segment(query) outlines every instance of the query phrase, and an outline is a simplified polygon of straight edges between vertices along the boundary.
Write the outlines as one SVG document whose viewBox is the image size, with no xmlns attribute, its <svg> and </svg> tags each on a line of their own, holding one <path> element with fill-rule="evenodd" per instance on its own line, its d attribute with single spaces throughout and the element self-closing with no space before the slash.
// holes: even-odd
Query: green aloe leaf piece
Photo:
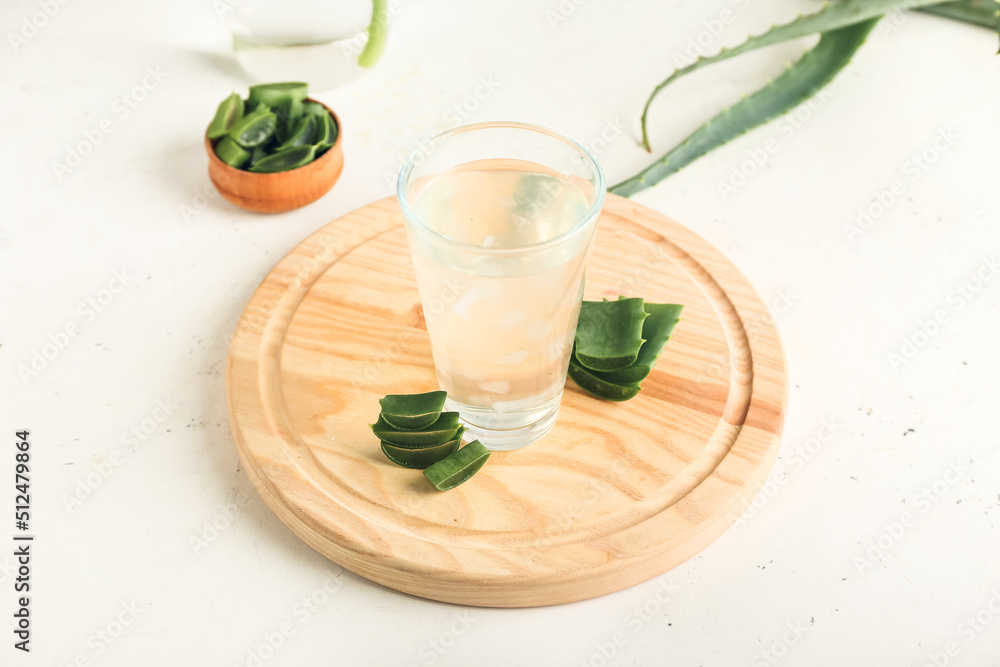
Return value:
<svg viewBox="0 0 1000 667">
<path fill-rule="evenodd" d="M 253 148 L 267 143 L 271 138 L 274 132 L 277 120 L 275 115 L 267 106 L 259 106 L 252 112 L 244 116 L 233 124 L 229 131 L 229 136 L 244 148 Z"/>
<path fill-rule="evenodd" d="M 313 142 L 318 148 L 331 145 L 330 138 L 332 124 L 330 121 L 331 118 L 328 112 L 324 117 L 314 117 L 314 133 Z"/>
<path fill-rule="evenodd" d="M 250 159 L 246 166 L 249 169 L 262 160 L 270 155 L 265 147 L 260 146 L 253 148 L 250 155 Z"/>
<path fill-rule="evenodd" d="M 304 146 L 313 144 L 316 133 L 316 117 L 305 115 L 300 118 L 296 123 L 289 137 L 279 146 L 278 150 L 281 150 L 297 146 Z"/>
<path fill-rule="evenodd" d="M 641 120 L 644 147 L 650 151 L 646 119 L 651 104 L 660 92 L 675 80 L 702 67 L 766 46 L 818 33 L 825 33 L 879 18 L 886 13 L 899 9 L 910 9 L 943 3 L 947 0 L 843 0 L 835 3 L 823 3 L 823 8 L 814 13 L 798 16 L 790 23 L 773 26 L 763 34 L 749 37 L 744 43 L 731 48 L 724 48 L 714 56 L 700 57 L 692 64 L 676 70 L 653 90 L 645 105 Z"/>
<path fill-rule="evenodd" d="M 388 32 L 388 20 L 389 14 L 387 8 L 388 0 L 373 0 L 373 11 L 371 20 L 367 30 L 368 34 L 368 41 L 358 59 L 359 65 L 366 68 L 374 66 L 380 58 L 384 50 Z"/>
<path fill-rule="evenodd" d="M 279 142 L 284 142 L 289 137 L 296 122 L 303 115 L 303 104 L 301 100 L 294 98 L 288 98 L 279 105 L 275 110 L 277 120 L 275 134 Z"/>
<path fill-rule="evenodd" d="M 1000 12 L 1000 4 L 992 0 L 961 0 L 953 2 L 948 2 L 921 8 L 920 11 L 936 15 L 966 22 L 996 30 L 998 25 L 998 12 Z"/>
<path fill-rule="evenodd" d="M 944 17 L 986 27 L 1000 34 L 1000 3 L 993 0 L 960 0 L 956 2 L 950 2 L 921 8 L 922 11 Z"/>
<path fill-rule="evenodd" d="M 447 395 L 446 391 L 433 391 L 419 394 L 399 395 L 388 395 L 379 400 L 381 408 L 381 417 L 393 428 L 401 430 L 419 430 L 430 426 L 440 417 Z"/>
<path fill-rule="evenodd" d="M 248 170 L 257 173 L 274 173 L 299 168 L 313 161 L 315 156 L 315 146 L 296 146 L 281 150 L 265 157 L 251 166 Z"/>
<path fill-rule="evenodd" d="M 643 300 L 638 298 L 627 298 L 616 301 L 582 302 L 576 333 L 576 358 L 582 366 L 592 370 L 611 371 L 623 368 L 635 362 L 643 342 L 642 333 L 644 320 L 649 316 L 643 308 Z"/>
<path fill-rule="evenodd" d="M 244 110 L 244 104 L 242 98 L 234 92 L 219 104 L 215 116 L 207 129 L 207 134 L 210 139 L 218 139 L 223 137 L 227 134 L 234 123 L 242 117 Z"/>
<path fill-rule="evenodd" d="M 329 115 L 329 111 L 320 103 L 311 101 L 303 103 L 303 114 L 309 116 L 323 117 Z"/>
<path fill-rule="evenodd" d="M 382 451 L 390 461 L 404 467 L 416 469 L 425 469 L 441 461 L 457 451 L 461 443 L 461 435 L 441 445 L 418 449 L 410 449 L 397 447 L 385 441 L 381 442 Z"/>
<path fill-rule="evenodd" d="M 326 114 L 325 121 L 327 127 L 326 138 L 322 141 L 317 141 L 317 157 L 318 157 L 335 144 L 338 136 L 338 130 L 337 125 L 332 115 Z"/>
<path fill-rule="evenodd" d="M 478 472 L 489 458 L 491 452 L 477 440 L 473 440 L 469 444 L 442 460 L 428 467 L 423 473 L 438 491 L 446 491 L 454 488 L 465 482 Z"/>
<path fill-rule="evenodd" d="M 380 415 L 378 421 L 370 426 L 375 434 L 379 439 L 399 448 L 410 449 L 418 449 L 440 445 L 456 438 L 461 427 L 458 412 L 443 412 L 437 420 L 423 430 L 415 431 L 407 431 L 395 429 Z"/>
<path fill-rule="evenodd" d="M 619 402 L 629 400 L 638 394 L 641 389 L 639 382 L 627 384 L 617 384 L 597 377 L 596 373 L 585 368 L 578 363 L 574 356 L 570 361 L 568 369 L 568 374 L 581 389 L 594 396 L 606 400 Z"/>
<path fill-rule="evenodd" d="M 225 136 L 216 144 L 214 149 L 217 156 L 226 164 L 233 167 L 238 168 L 242 167 L 247 161 L 251 157 L 250 153 L 240 146 L 230 136 Z"/>
<path fill-rule="evenodd" d="M 287 99 L 297 99 L 303 102 L 308 95 L 308 84 L 303 82 L 279 82 L 279 83 L 258 84 L 249 87 L 248 103 L 252 106 L 258 104 L 263 104 L 273 107 L 277 107 Z"/>
<path fill-rule="evenodd" d="M 676 304 L 657 304 L 645 302 L 642 307 L 649 315 L 643 323 L 642 336 L 645 340 L 634 363 L 622 369 L 606 372 L 592 372 L 594 376 L 607 382 L 622 385 L 630 385 L 641 381 L 649 375 L 679 319 L 683 306 Z"/>
<path fill-rule="evenodd" d="M 640 173 L 610 188 L 610 192 L 624 196 L 629 196 L 659 182 L 705 154 L 754 128 L 795 108 L 832 80 L 850 61 L 878 20 L 877 17 L 857 24 L 823 33 L 818 44 L 796 63 L 789 66 L 781 76 L 722 112 L 696 130 L 681 143 Z M 838 5 L 859 4 L 850 0 L 846 0 Z M 887 4 L 873 0 L 873 4 Z"/>
</svg>

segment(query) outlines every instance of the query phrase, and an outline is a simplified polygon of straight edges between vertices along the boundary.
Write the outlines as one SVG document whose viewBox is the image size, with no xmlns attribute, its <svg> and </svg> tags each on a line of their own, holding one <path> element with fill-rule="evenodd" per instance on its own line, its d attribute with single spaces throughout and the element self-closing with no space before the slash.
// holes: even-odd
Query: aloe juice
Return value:
<svg viewBox="0 0 1000 667">
<path fill-rule="evenodd" d="M 442 237 L 431 241 L 411 236 L 410 242 L 438 379 L 448 394 L 449 407 L 474 426 L 500 430 L 524 428 L 556 410 L 562 394 L 583 292 L 583 272 L 594 227 L 580 228 L 592 206 L 593 196 L 584 189 L 590 187 L 537 164 L 508 160 L 482 160 L 440 173 L 422 183 L 413 200 L 413 212 L 432 232 Z"/>
</svg>

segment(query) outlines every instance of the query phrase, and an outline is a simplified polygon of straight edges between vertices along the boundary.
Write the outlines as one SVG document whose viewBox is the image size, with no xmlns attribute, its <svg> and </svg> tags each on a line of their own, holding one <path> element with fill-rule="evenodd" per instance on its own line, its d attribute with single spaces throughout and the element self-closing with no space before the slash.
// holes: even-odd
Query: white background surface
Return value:
<svg viewBox="0 0 1000 667">
<path fill-rule="evenodd" d="M 225 413 L 223 369 L 228 340 L 242 306 L 270 267 L 311 230 L 390 191 L 384 178 L 417 143 L 457 119 L 452 107 L 474 94 L 482 77 L 499 83 L 464 120 L 510 119 L 544 124 L 587 143 L 620 119 L 625 131 L 598 154 L 613 184 L 651 161 L 637 144 L 638 114 L 650 88 L 673 69 L 673 57 L 727 7 L 735 14 L 708 51 L 817 5 L 810 2 L 763 3 L 589 0 L 553 29 L 546 16 L 559 2 L 402 1 L 383 62 L 367 77 L 320 98 L 338 110 L 345 132 L 346 169 L 335 190 L 314 205 L 280 216 L 254 216 L 211 196 L 201 137 L 219 99 L 249 82 L 229 57 L 227 31 L 208 1 L 71 1 L 15 53 L 5 37 L 0 61 L 2 214 L 0 252 L 0 544 L 13 533 L 13 431 L 31 428 L 34 456 L 33 652 L 15 652 L 7 629 L 14 604 L 8 547 L 0 547 L 0 662 L 4 665 L 250 665 L 271 633 L 293 630 L 265 665 L 761 665 L 770 646 L 786 665 L 922 665 L 954 641 L 953 666 L 1000 663 L 1000 617 L 986 610 L 976 631 L 968 623 L 1000 590 L 997 339 L 1000 300 L 994 279 L 960 306 L 954 291 L 1000 250 L 998 169 L 1000 100 L 996 36 L 983 29 L 918 14 L 898 17 L 898 31 L 875 34 L 797 130 L 771 123 L 635 197 L 707 237 L 733 259 L 769 302 L 788 294 L 792 304 L 779 318 L 793 383 L 780 461 L 756 512 L 697 557 L 660 578 L 602 598 L 560 607 L 523 610 L 468 609 L 407 597 L 342 571 L 295 538 L 258 499 L 238 464 Z M 755 89 L 802 48 L 799 43 L 705 70 L 661 97 L 652 115 L 654 148 L 660 153 L 724 105 Z M 52 167 L 106 117 L 114 130 L 60 183 Z M 778 147 L 737 192 L 724 199 L 717 185 L 771 137 Z M 69 324 L 80 330 L 37 376 L 22 382 L 17 369 Z M 852 244 L 844 227 L 896 180 L 901 194 Z M 888 357 L 941 309 L 947 319 L 910 360 L 894 369 Z M 122 465 L 71 510 L 63 500 L 117 451 Z M 142 81 L 149 67 L 166 75 L 125 118 L 112 105 Z M 32 2 L 6 2 L 0 13 L 1 32 L 17 31 L 38 6 Z M 932 147 L 940 130 L 958 135 L 929 168 L 915 174 L 908 160 Z M 118 271 L 129 281 L 98 314 L 82 304 L 108 286 Z M 95 634 L 129 618 L 134 607 L 137 620 L 108 645 Z M 787 623 L 804 629 L 793 645 L 781 646 Z M 152 433 L 136 443 L 127 434 L 144 423 Z M 914 520 L 901 534 L 892 528 L 908 511 Z M 934 503 L 917 497 L 938 482 Z"/>
</svg>

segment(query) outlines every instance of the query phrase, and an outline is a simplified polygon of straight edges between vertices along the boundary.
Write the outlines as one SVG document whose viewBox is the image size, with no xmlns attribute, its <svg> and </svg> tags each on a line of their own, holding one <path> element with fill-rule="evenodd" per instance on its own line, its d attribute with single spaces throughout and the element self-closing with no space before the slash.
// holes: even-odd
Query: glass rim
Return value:
<svg viewBox="0 0 1000 667">
<path fill-rule="evenodd" d="M 604 203 L 606 192 L 605 176 L 598 162 L 581 144 L 551 129 L 534 124 L 512 121 L 488 121 L 459 126 L 439 133 L 424 142 L 410 154 L 401 168 L 397 180 L 397 199 L 406 220 L 443 243 L 465 250 L 472 250 L 482 254 L 501 255 L 540 250 L 565 242 L 585 229 L 587 223 L 599 215 Z M 504 128 L 527 131 L 551 137 L 574 149 L 591 169 L 594 174 L 595 199 L 589 210 L 568 230 L 550 239 L 532 244 L 510 248 L 489 248 L 450 238 L 430 228 L 415 212 L 411 206 L 409 197 L 406 192 L 406 185 L 412 172 L 422 160 L 436 146 L 458 135 L 479 130 Z"/>
</svg>

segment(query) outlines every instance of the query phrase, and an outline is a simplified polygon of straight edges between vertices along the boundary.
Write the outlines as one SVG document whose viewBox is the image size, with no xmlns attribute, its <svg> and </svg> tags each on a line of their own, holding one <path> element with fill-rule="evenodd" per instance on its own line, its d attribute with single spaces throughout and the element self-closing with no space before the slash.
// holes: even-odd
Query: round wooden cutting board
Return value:
<svg viewBox="0 0 1000 667">
<path fill-rule="evenodd" d="M 556 426 L 541 441 L 514 452 L 495 452 L 476 477 L 454 490 L 438 493 L 419 472 L 387 461 L 368 426 L 379 414 L 378 398 L 386 394 L 423 392 L 438 388 L 400 211 L 394 198 L 378 201 L 330 223 L 297 246 L 264 279 L 241 316 L 228 353 L 227 386 L 230 420 L 243 466 L 266 503 L 290 529 L 319 552 L 357 574 L 397 590 L 432 599 L 478 606 L 523 607 L 566 603 L 613 592 L 660 574 L 700 552 L 740 516 L 766 479 L 775 458 L 787 400 L 787 377 L 782 347 L 770 313 L 741 273 L 707 242 L 674 221 L 629 200 L 608 195 L 587 273 L 586 299 L 625 295 L 685 305 L 682 319 L 638 397 L 623 403 L 604 402 L 583 393 L 569 380 Z"/>
</svg>

